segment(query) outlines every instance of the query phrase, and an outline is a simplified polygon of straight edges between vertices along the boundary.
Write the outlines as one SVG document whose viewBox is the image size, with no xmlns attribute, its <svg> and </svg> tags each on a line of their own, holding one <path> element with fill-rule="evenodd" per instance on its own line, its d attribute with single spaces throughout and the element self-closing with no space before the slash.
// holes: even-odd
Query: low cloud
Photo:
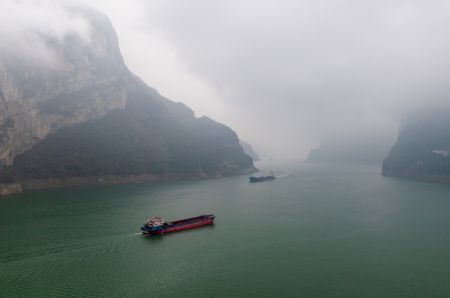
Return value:
<svg viewBox="0 0 450 298">
<path fill-rule="evenodd" d="M 29 62 L 38 62 L 52 66 L 57 63 L 56 58 L 51 48 L 47 46 L 47 42 L 50 40 L 62 43 L 67 35 L 75 35 L 88 44 L 90 40 L 90 24 L 79 14 L 75 13 L 68 7 L 76 2 L 66 2 L 46 0 L 5 0 L 1 2 L 0 17 L 0 56 L 7 57 L 7 59 L 25 59 Z"/>
<path fill-rule="evenodd" d="M 106 0 L 36 1 L 5 0 L 0 13 L 0 29 L 1 51 L 17 48 L 32 55 L 45 57 L 45 43 L 40 42 L 42 35 L 61 40 L 68 34 L 76 34 L 89 41 L 89 25 L 79 16 L 70 13 L 64 8 L 70 5 L 90 5 L 107 14 L 117 30 L 122 52 L 128 67 L 167 97 L 189 104 L 199 115 L 205 114 L 230 126 L 245 140 L 251 143 L 259 152 L 274 156 L 303 157 L 324 138 L 352 134 L 395 135 L 402 118 L 415 107 L 425 106 L 432 101 L 449 101 L 450 53 L 450 3 L 439 0 L 422 1 L 314 0 L 267 0 L 251 1 L 223 0 L 219 1 L 195 0 L 110 1 Z M 19 35 L 19 44 L 8 42 Z"/>
<path fill-rule="evenodd" d="M 303 156 L 323 137 L 349 133 L 396 133 L 399 122 L 405 112 L 418 105 L 437 98 L 449 98 L 450 86 L 447 81 L 450 74 L 450 38 L 447 31 L 450 26 L 450 4 L 445 1 L 366 1 L 354 0 L 334 1 L 330 0 L 272 1 L 197 1 L 153 1 L 147 3 L 148 29 L 160 28 L 166 39 L 177 51 L 190 70 L 215 86 L 221 99 L 239 117 L 229 116 L 229 122 L 251 142 L 275 155 Z"/>
</svg>

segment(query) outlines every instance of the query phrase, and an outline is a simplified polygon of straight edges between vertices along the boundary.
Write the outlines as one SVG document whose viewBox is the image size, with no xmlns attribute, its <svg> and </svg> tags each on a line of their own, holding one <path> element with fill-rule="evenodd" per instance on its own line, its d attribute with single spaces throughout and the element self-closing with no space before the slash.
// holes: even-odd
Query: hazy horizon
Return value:
<svg viewBox="0 0 450 298">
<path fill-rule="evenodd" d="M 2 4 L 4 8 L 0 14 L 0 39 L 5 46 L 3 50 L 13 49 L 16 54 L 28 50 L 22 46 L 33 40 L 33 55 L 44 59 L 46 65 L 53 65 L 52 57 L 29 32 L 33 30 L 59 38 L 70 32 L 82 35 L 89 43 L 89 25 L 82 19 L 72 19 L 65 14 L 64 5 L 86 5 L 96 8 L 108 16 L 117 32 L 123 57 L 129 69 L 169 99 L 182 102 L 194 110 L 197 116 L 206 115 L 231 127 L 262 156 L 305 158 L 309 151 L 328 137 L 367 134 L 395 136 L 401 120 L 411 109 L 435 100 L 447 101 L 449 89 L 446 79 L 450 70 L 450 39 L 446 31 L 450 22 L 450 4 L 443 1 L 380 1 L 376 2 L 349 0 L 338 2 L 329 0 L 317 1 L 215 1 L 114 1 L 19 1 L 7 0 Z"/>
</svg>

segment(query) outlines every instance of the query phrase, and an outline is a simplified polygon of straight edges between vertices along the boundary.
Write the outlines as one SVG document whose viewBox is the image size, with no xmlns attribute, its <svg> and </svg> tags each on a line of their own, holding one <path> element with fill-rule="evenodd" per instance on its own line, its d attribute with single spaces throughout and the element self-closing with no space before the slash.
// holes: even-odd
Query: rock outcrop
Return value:
<svg viewBox="0 0 450 298">
<path fill-rule="evenodd" d="M 70 13 L 78 14 L 87 20 L 91 26 L 89 42 L 78 36 L 69 34 L 62 40 L 56 40 L 46 36 L 39 36 L 53 55 L 52 65 L 44 65 L 42 62 L 0 53 L 0 184 L 0 188 L 10 193 L 28 189 L 56 186 L 103 183 L 157 181 L 189 178 L 193 179 L 250 173 L 255 170 L 252 159 L 244 153 L 237 136 L 231 129 L 206 117 L 196 118 L 193 111 L 182 104 L 171 101 L 163 97 L 155 90 L 144 83 L 127 69 L 121 56 L 116 35 L 107 17 L 89 9 L 75 8 Z"/>
<path fill-rule="evenodd" d="M 414 114 L 406 121 L 401 130 L 397 141 L 384 161 L 382 168 L 382 174 L 386 176 L 393 176 L 440 183 L 450 183 L 450 119 L 448 116 L 450 113 L 450 107 L 446 105 L 439 106 L 423 110 Z"/>
<path fill-rule="evenodd" d="M 47 60 L 0 51 L 0 165 L 9 166 L 13 164 L 14 158 L 29 149 L 35 144 L 60 128 L 66 126 L 103 116 L 115 109 L 124 108 L 127 102 L 124 79 L 129 74 L 120 53 L 116 35 L 107 17 L 93 11 L 85 9 L 72 9 L 74 14 L 79 14 L 88 19 L 91 27 L 90 42 L 83 40 L 77 35 L 67 35 L 62 42 L 37 31 L 38 38 L 52 54 L 51 60 Z"/>
<path fill-rule="evenodd" d="M 254 161 L 260 161 L 260 158 L 256 152 L 250 144 L 242 140 L 239 141 L 239 142 L 243 149 L 245 153 L 246 154 L 251 157 Z"/>
</svg>

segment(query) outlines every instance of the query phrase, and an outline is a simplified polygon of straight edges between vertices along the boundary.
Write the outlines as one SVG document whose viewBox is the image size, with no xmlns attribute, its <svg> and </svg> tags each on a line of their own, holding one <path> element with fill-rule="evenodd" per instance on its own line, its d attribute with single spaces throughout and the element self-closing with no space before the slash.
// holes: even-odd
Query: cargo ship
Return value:
<svg viewBox="0 0 450 298">
<path fill-rule="evenodd" d="M 199 216 L 180 220 L 169 222 L 165 222 L 161 217 L 155 217 L 148 219 L 146 223 L 141 227 L 142 235 L 162 235 L 168 233 L 184 230 L 196 228 L 207 225 L 210 225 L 214 223 L 215 216 L 207 213 Z"/>
<path fill-rule="evenodd" d="M 275 180 L 275 177 L 271 171 L 271 174 L 268 176 L 267 176 L 253 177 L 255 176 L 249 177 L 249 181 L 250 183 L 261 182 Z"/>
</svg>

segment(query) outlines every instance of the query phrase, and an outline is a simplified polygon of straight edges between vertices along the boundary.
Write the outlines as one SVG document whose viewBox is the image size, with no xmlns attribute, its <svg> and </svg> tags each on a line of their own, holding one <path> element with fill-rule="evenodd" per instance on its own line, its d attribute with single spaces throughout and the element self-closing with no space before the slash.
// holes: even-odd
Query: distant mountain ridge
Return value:
<svg viewBox="0 0 450 298">
<path fill-rule="evenodd" d="M 399 134 L 397 141 L 384 161 L 382 168 L 382 174 L 386 176 L 393 176 L 435 182 L 446 183 L 450 183 L 450 105 L 440 105 L 422 109 L 410 116 L 405 122 Z"/>
<path fill-rule="evenodd" d="M 239 142 L 243 149 L 245 154 L 246 154 L 252 158 L 254 162 L 255 161 L 260 161 L 260 158 L 253 148 L 250 144 L 242 140 L 239 141 Z"/>
<path fill-rule="evenodd" d="M 55 67 L 48 67 L 28 61 L 12 58 L 0 51 L 0 184 L 0 193 L 6 194 L 24 189 L 42 188 L 65 185 L 151 181 L 181 179 L 193 179 L 250 173 L 255 170 L 252 159 L 244 153 L 236 133 L 229 128 L 206 117 L 196 118 L 192 110 L 183 105 L 164 98 L 155 90 L 149 87 L 127 69 L 120 53 L 117 37 L 108 18 L 94 10 L 83 8 L 76 8 L 71 12 L 87 19 L 91 27 L 91 42 L 87 44 L 75 35 L 68 35 L 61 41 L 44 38 L 45 43 L 54 52 L 59 64 Z"/>
</svg>

